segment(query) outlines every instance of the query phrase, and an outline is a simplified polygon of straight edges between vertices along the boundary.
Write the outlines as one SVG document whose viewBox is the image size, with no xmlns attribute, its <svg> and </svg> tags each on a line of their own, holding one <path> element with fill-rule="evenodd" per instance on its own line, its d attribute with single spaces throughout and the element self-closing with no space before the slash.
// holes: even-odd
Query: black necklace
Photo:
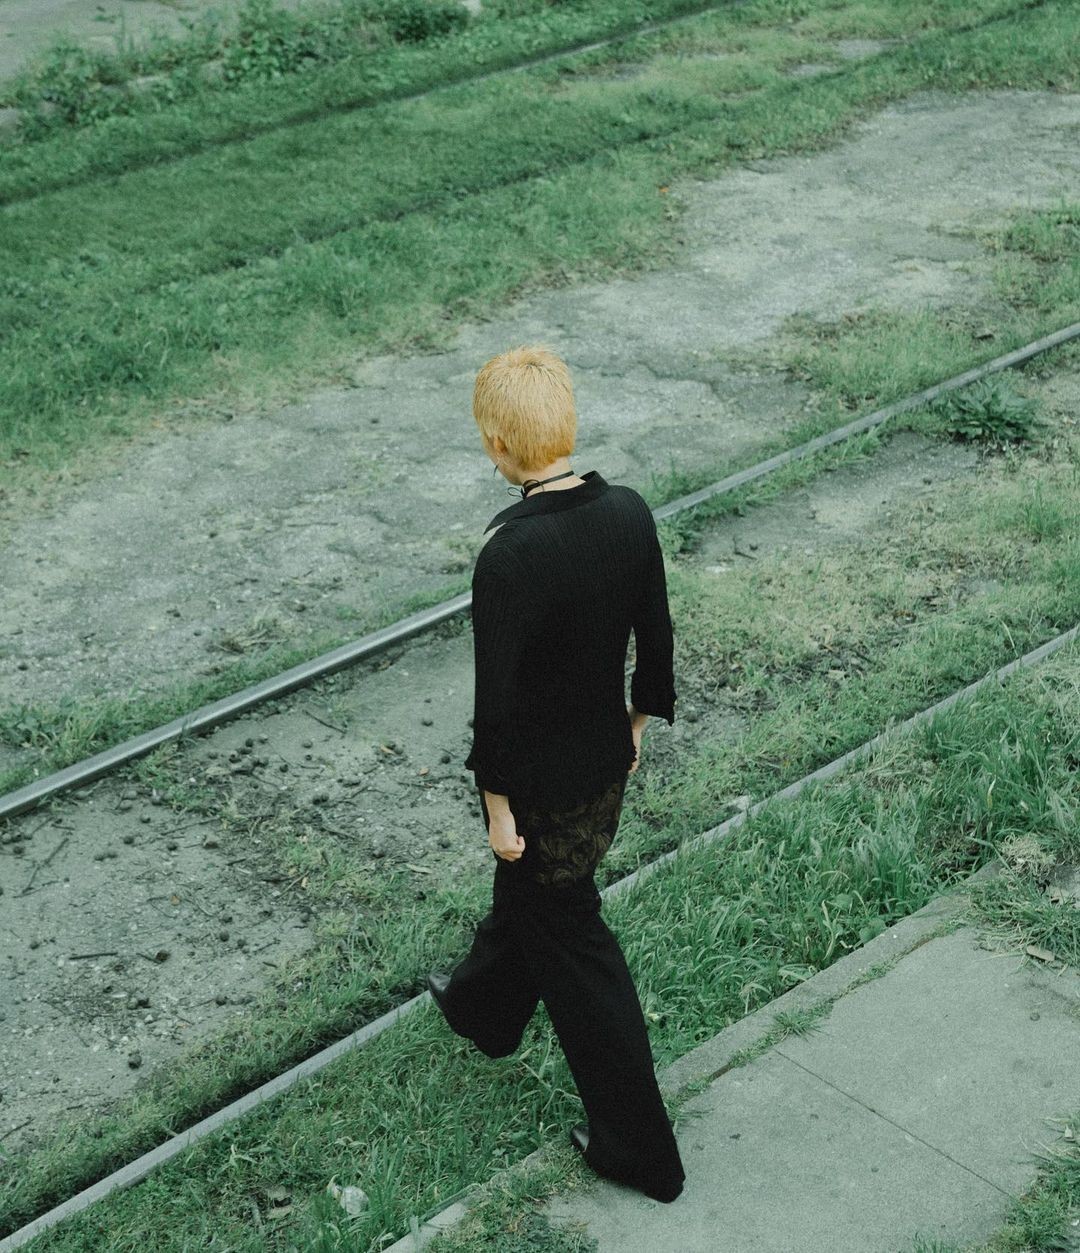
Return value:
<svg viewBox="0 0 1080 1253">
<path fill-rule="evenodd" d="M 539 480 L 531 479 L 525 480 L 521 487 L 517 489 L 511 487 L 506 490 L 512 494 L 517 490 L 523 500 L 528 494 L 534 487 L 538 487 L 548 482 L 571 476 L 575 473 L 572 469 L 543 480 Z"/>
</svg>

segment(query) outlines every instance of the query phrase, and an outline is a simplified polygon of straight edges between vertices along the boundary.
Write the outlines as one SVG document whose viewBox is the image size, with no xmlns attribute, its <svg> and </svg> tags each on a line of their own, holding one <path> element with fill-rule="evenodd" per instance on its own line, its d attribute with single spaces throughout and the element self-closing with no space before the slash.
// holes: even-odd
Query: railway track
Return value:
<svg viewBox="0 0 1080 1253">
<path fill-rule="evenodd" d="M 471 604 L 471 593 L 463 593 L 237 692 L 196 709 L 80 761 L 49 774 L 0 797 L 0 821 L 28 812 L 51 797 L 86 785 L 172 741 L 209 731 L 240 715 L 401 644 L 468 610 Z M 771 475 L 785 466 L 810 457 L 990 375 L 1018 367 L 1047 352 L 1080 338 L 1080 323 L 1076 323 L 895 402 L 833 430 L 654 509 L 658 522 Z"/>
</svg>

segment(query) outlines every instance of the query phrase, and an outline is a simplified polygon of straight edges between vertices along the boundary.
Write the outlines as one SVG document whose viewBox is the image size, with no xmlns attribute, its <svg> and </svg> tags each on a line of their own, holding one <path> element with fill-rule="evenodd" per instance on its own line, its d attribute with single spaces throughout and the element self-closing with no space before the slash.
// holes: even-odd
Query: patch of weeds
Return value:
<svg viewBox="0 0 1080 1253">
<path fill-rule="evenodd" d="M 279 614 L 270 609 L 263 609 L 258 612 L 247 626 L 239 625 L 231 630 L 223 632 L 216 642 L 220 649 L 236 654 L 245 654 L 253 650 L 286 641 L 291 634 Z"/>
<path fill-rule="evenodd" d="M 1006 378 L 997 376 L 982 379 L 964 389 L 949 393 L 934 403 L 930 408 L 942 419 L 946 432 L 961 440 L 976 440 L 999 446 L 1032 440 L 1044 423 L 1037 399 L 1019 394 Z"/>
<path fill-rule="evenodd" d="M 88 50 L 69 38 L 60 38 L 47 51 L 34 74 L 19 84 L 14 95 L 14 103 L 26 111 L 21 121 L 23 134 L 31 138 L 58 125 L 80 125 L 93 122 L 118 111 L 121 99 L 118 91 L 109 92 L 108 87 L 117 85 L 124 76 L 119 61 L 109 55 Z"/>
<path fill-rule="evenodd" d="M 423 42 L 430 39 L 443 37 L 463 28 L 469 21 L 468 11 L 455 0 L 390 0 L 381 8 L 381 13 L 393 37 L 400 42 Z"/>
<path fill-rule="evenodd" d="M 1037 260 L 1047 262 L 1060 261 L 1076 256 L 1080 251 L 1080 204 L 1065 204 L 1054 209 L 1020 214 L 1001 237 L 1001 247 L 1025 253 Z"/>
<path fill-rule="evenodd" d="M 230 84 L 278 78 L 303 68 L 307 64 L 338 59 L 348 49 L 347 30 L 340 17 L 323 16 L 321 20 L 304 19 L 291 12 L 277 8 L 272 0 L 245 0 L 237 15 L 237 29 L 225 47 L 222 62 L 223 79 Z"/>
<path fill-rule="evenodd" d="M 1025 529 L 1038 541 L 1054 538 L 1062 534 L 1067 524 L 1067 516 L 1059 502 L 1046 496 L 1041 482 L 1036 482 L 1033 491 L 1019 506 L 1019 520 Z"/>
</svg>

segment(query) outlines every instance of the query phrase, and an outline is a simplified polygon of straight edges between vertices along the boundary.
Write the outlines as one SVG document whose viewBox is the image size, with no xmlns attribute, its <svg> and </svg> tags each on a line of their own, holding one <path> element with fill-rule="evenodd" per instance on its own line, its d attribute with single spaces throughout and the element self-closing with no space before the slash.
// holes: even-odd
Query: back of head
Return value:
<svg viewBox="0 0 1080 1253">
<path fill-rule="evenodd" d="M 568 367 L 555 352 L 543 345 L 519 345 L 487 361 L 477 374 L 473 397 L 473 414 L 487 447 L 498 434 L 516 462 L 524 468 L 542 468 L 573 452 L 577 425 L 573 388 Z"/>
</svg>

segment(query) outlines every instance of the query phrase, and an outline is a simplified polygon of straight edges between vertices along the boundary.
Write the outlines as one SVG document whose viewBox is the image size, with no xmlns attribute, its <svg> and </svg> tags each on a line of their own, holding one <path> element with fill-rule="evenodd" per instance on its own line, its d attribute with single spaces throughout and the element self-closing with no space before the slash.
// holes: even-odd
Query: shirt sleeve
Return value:
<svg viewBox="0 0 1080 1253">
<path fill-rule="evenodd" d="M 645 578 L 635 610 L 632 624 L 635 638 L 636 658 L 631 680 L 631 703 L 636 711 L 663 718 L 672 726 L 675 718 L 674 704 L 677 698 L 674 686 L 673 657 L 673 632 L 668 602 L 663 554 L 654 525 L 650 541 L 650 555 Z"/>
<path fill-rule="evenodd" d="M 472 747 L 464 767 L 473 771 L 476 785 L 486 791 L 501 795 L 510 794 L 519 764 L 515 734 L 518 712 L 517 674 L 523 647 L 522 602 L 516 594 L 514 581 L 507 570 L 480 559 L 474 572 L 471 611 L 474 642 L 475 686 Z"/>
</svg>

